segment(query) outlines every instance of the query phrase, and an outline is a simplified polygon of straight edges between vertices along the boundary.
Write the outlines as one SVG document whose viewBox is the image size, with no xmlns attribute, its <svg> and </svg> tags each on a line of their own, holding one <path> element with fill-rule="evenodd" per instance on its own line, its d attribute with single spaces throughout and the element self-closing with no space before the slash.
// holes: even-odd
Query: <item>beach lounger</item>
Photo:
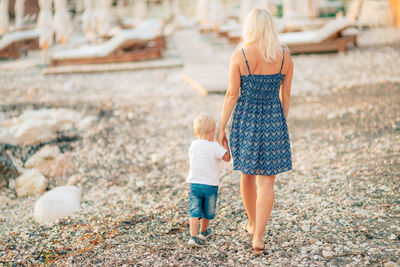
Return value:
<svg viewBox="0 0 400 267">
<path fill-rule="evenodd" d="M 39 31 L 35 30 L 26 30 L 24 31 L 18 31 L 5 34 L 0 40 L 0 58 L 19 58 L 22 54 L 26 54 L 28 50 L 35 49 L 39 48 L 38 42 L 39 38 Z"/>
<path fill-rule="evenodd" d="M 229 32 L 237 30 L 241 31 L 242 27 L 243 26 L 236 21 L 232 20 L 230 22 L 229 20 L 226 24 L 219 26 L 218 31 L 218 36 L 223 37 L 228 37 Z"/>
<path fill-rule="evenodd" d="M 237 44 L 241 41 L 242 37 L 242 28 L 236 28 L 238 29 L 233 29 L 228 32 L 227 34 L 228 42 L 231 44 Z"/>
<path fill-rule="evenodd" d="M 238 44 L 241 40 L 242 33 L 243 29 L 242 25 L 237 23 L 233 23 L 225 25 L 221 31 L 220 29 L 219 35 L 227 38 L 229 43 L 234 44 Z M 274 18 L 274 22 L 276 29 L 278 33 L 284 31 L 286 27 L 286 21 L 283 19 Z"/>
<path fill-rule="evenodd" d="M 335 51 L 345 51 L 348 44 L 358 45 L 356 39 L 357 35 L 355 34 L 346 35 L 344 31 L 351 25 L 351 21 L 347 18 L 337 18 L 327 23 L 322 27 L 316 30 L 300 32 L 285 33 L 279 34 L 279 40 L 288 46 L 292 53 L 326 52 Z"/>
<path fill-rule="evenodd" d="M 54 52 L 51 58 L 51 66 L 77 64 L 95 64 L 106 63 L 127 62 L 152 59 L 157 59 L 162 57 L 162 51 L 166 46 L 165 39 L 162 33 L 162 25 L 156 21 L 148 21 L 143 23 L 136 28 L 129 30 L 122 30 L 112 38 L 102 44 L 96 45 L 86 45 L 73 49 Z"/>
</svg>

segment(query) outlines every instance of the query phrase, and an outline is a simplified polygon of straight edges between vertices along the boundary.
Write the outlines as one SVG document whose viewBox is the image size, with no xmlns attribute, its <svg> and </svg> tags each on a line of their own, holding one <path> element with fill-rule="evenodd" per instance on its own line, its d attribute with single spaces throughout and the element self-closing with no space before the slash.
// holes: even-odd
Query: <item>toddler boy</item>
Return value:
<svg viewBox="0 0 400 267">
<path fill-rule="evenodd" d="M 191 236 L 188 243 L 188 247 L 200 247 L 204 245 L 204 241 L 213 234 L 212 229 L 208 228 L 209 221 L 214 219 L 217 199 L 219 180 L 219 161 L 221 159 L 227 162 L 230 161 L 230 153 L 228 148 L 228 144 L 221 145 L 214 140 L 216 125 L 215 121 L 210 116 L 204 115 L 200 115 L 195 118 L 194 125 L 194 135 L 198 138 L 191 143 L 189 150 L 190 164 L 190 169 L 186 181 L 190 183 L 189 200 L 190 226 L 190 232 Z M 198 234 L 199 219 L 200 221 L 200 234 Z"/>
</svg>

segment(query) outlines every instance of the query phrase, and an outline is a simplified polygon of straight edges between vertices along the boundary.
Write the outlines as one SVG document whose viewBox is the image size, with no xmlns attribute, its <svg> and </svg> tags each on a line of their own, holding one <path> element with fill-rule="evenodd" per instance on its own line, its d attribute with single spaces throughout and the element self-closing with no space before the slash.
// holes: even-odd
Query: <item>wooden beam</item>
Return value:
<svg viewBox="0 0 400 267">
<path fill-rule="evenodd" d="M 208 95 L 208 91 L 196 81 L 190 77 L 185 73 L 183 73 L 183 80 L 189 84 L 192 88 L 199 92 L 202 96 L 206 96 Z"/>
<path fill-rule="evenodd" d="M 147 49 L 139 50 L 137 51 L 127 52 L 120 54 L 114 54 L 104 57 L 83 58 L 69 59 L 62 59 L 60 60 L 52 59 L 50 65 L 53 66 L 63 65 L 82 64 L 102 64 L 107 63 L 128 62 L 153 59 L 158 59 L 162 57 L 162 48 L 149 48 Z"/>
<path fill-rule="evenodd" d="M 162 59 L 132 62 L 118 63 L 97 64 L 97 65 L 92 64 L 70 65 L 52 67 L 44 68 L 41 74 L 44 75 L 65 74 L 74 73 L 84 73 L 105 72 L 128 71 L 148 70 L 152 69 L 175 68 L 180 68 L 184 65 L 180 58 L 166 58 Z"/>
</svg>

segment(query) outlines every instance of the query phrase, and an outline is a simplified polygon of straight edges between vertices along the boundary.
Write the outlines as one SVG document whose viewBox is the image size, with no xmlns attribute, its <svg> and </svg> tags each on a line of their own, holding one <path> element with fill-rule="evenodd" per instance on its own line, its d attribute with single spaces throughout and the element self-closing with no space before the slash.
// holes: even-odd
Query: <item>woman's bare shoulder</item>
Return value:
<svg viewBox="0 0 400 267">
<path fill-rule="evenodd" d="M 243 55 L 242 53 L 242 49 L 243 48 L 239 47 L 235 49 L 232 54 L 232 57 L 238 57 Z"/>
<path fill-rule="evenodd" d="M 243 56 L 242 52 L 242 48 L 237 48 L 237 50 L 236 48 L 232 54 L 231 58 L 231 62 L 240 62 L 240 60 Z"/>
</svg>

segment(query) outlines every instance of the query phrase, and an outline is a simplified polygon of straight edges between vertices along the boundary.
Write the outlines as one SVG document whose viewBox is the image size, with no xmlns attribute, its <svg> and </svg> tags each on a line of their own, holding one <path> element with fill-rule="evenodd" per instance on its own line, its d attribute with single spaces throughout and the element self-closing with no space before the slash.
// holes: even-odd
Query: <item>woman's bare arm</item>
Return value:
<svg viewBox="0 0 400 267">
<path fill-rule="evenodd" d="M 229 87 L 226 93 L 222 110 L 221 115 L 219 126 L 219 133 L 223 133 L 226 125 L 238 100 L 240 87 L 240 69 L 239 65 L 240 55 L 237 50 L 232 56 L 230 66 L 230 70 Z M 222 143 L 221 136 L 218 141 Z"/>
<path fill-rule="evenodd" d="M 287 71 L 286 71 L 284 79 L 282 83 L 282 104 L 284 111 L 286 119 L 287 119 L 289 110 L 290 102 L 291 90 L 291 86 L 293 74 L 293 62 L 289 52 L 287 52 L 285 60 L 285 64 L 287 67 Z"/>
</svg>

